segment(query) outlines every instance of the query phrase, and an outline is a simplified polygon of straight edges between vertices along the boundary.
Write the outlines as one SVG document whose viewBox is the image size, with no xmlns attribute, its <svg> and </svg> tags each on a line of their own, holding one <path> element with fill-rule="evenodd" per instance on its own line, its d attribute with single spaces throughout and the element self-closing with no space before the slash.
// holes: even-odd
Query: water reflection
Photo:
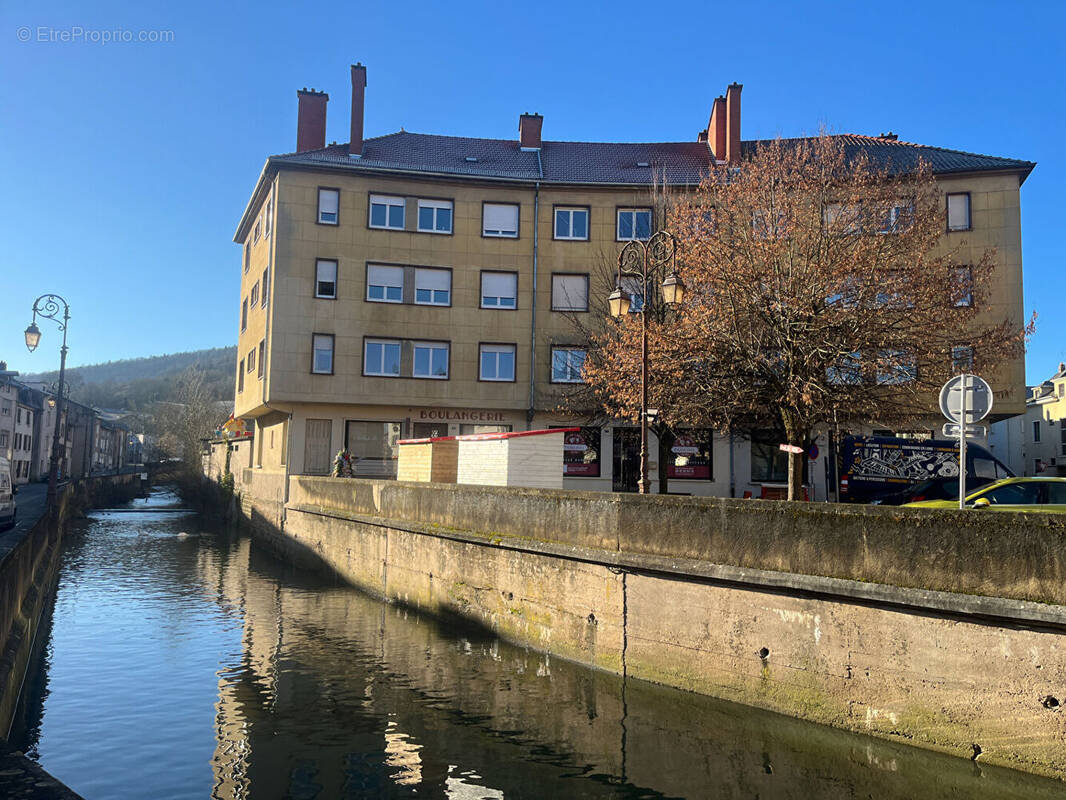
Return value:
<svg viewBox="0 0 1066 800">
<path fill-rule="evenodd" d="M 285 798 L 626 798 L 665 797 L 780 798 L 1055 797 L 1061 784 L 807 724 L 690 694 L 620 679 L 500 642 L 484 632 L 451 628 L 310 574 L 291 571 L 242 537 L 208 529 L 198 517 L 150 510 L 143 514 L 97 514 L 67 537 L 47 658 L 47 697 L 37 696 L 39 724 L 26 726 L 24 746 L 33 744 L 44 766 L 88 798 L 213 797 L 222 800 Z"/>
</svg>

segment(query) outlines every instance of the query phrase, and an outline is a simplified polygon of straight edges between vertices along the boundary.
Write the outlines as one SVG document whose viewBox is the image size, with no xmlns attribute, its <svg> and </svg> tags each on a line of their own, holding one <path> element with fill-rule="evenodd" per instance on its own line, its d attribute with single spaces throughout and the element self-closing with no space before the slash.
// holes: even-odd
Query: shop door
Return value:
<svg viewBox="0 0 1066 800">
<path fill-rule="evenodd" d="M 635 428 L 624 428 L 614 427 L 613 432 L 613 451 L 612 490 L 618 492 L 637 492 L 639 487 L 640 467 L 640 430 Z"/>
<path fill-rule="evenodd" d="M 331 471 L 331 435 L 332 421 L 327 419 L 307 419 L 306 425 L 304 468 L 304 473 L 314 475 L 328 475 Z"/>
</svg>

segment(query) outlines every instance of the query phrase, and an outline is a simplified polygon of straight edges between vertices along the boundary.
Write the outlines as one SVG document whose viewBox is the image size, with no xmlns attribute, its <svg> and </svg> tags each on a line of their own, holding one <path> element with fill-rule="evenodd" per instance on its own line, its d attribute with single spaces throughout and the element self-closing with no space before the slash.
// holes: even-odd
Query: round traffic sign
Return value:
<svg viewBox="0 0 1066 800">
<path fill-rule="evenodd" d="M 989 384 L 981 377 L 969 374 L 962 374 L 952 378 L 945 383 L 940 392 L 940 407 L 943 414 L 951 422 L 968 425 L 984 419 L 990 412 L 993 404 L 993 393 Z M 965 399 L 966 419 L 962 419 L 962 410 Z"/>
</svg>

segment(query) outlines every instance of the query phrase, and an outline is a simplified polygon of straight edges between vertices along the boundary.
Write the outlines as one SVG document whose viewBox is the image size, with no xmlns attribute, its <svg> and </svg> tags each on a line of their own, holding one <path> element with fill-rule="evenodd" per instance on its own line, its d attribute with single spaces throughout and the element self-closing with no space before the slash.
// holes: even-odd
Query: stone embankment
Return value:
<svg viewBox="0 0 1066 800">
<path fill-rule="evenodd" d="M 817 722 L 1066 780 L 1066 517 L 748 501 L 291 477 L 286 498 L 284 475 L 245 469 L 236 478 L 240 512 L 258 536 L 288 557 L 326 568 L 368 592 L 433 613 L 481 625 L 512 641 L 624 675 L 709 694 Z"/>
<path fill-rule="evenodd" d="M 20 525 L 0 535 L 0 796 L 38 798 L 72 798 L 76 796 L 19 753 L 10 750 L 4 741 L 11 724 L 34 646 L 38 625 L 53 586 L 65 520 L 94 505 L 127 499 L 140 491 L 140 478 L 135 472 L 89 478 L 62 485 L 59 494 L 59 524 L 55 524 L 44 512 L 43 504 L 20 507 Z M 25 511 L 35 507 L 39 516 L 35 521 L 26 519 Z M 32 788 L 31 794 L 17 794 L 21 788 Z"/>
</svg>

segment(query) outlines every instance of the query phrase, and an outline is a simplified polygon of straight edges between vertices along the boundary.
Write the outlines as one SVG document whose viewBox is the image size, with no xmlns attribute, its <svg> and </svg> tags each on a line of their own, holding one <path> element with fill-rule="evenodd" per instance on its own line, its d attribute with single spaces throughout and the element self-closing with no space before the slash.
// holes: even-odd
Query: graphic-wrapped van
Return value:
<svg viewBox="0 0 1066 800">
<path fill-rule="evenodd" d="M 958 443 L 948 440 L 917 440 L 892 437 L 849 437 L 843 438 L 841 450 L 840 497 L 843 502 L 870 503 L 916 485 L 932 481 L 944 483 L 951 482 L 957 488 L 960 474 Z M 1013 473 L 986 450 L 977 444 L 967 444 L 967 487 L 974 489 L 992 481 L 1007 477 L 1013 477 Z"/>
</svg>

